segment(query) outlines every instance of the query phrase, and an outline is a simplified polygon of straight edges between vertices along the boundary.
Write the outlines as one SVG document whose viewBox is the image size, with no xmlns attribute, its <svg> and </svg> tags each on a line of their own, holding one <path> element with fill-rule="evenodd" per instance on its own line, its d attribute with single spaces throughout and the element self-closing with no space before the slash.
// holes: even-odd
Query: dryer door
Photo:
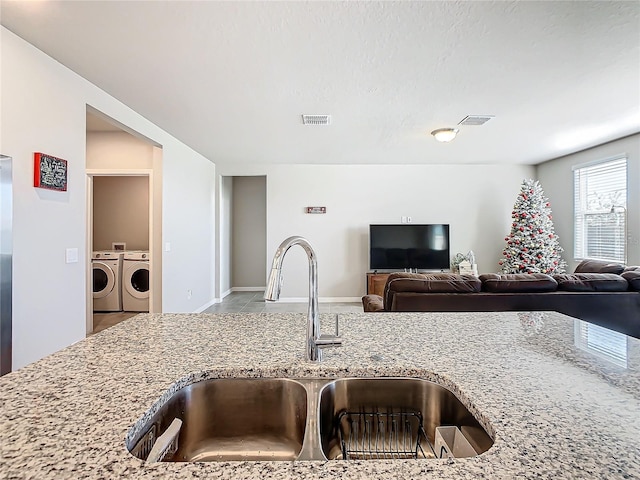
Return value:
<svg viewBox="0 0 640 480">
<path fill-rule="evenodd" d="M 115 286 L 116 278 L 114 271 L 109 265 L 99 261 L 94 261 L 92 265 L 93 267 L 93 298 L 95 299 L 104 298 L 112 292 Z"/>
<path fill-rule="evenodd" d="M 123 280 L 125 288 L 129 294 L 135 298 L 144 299 L 149 297 L 149 262 L 139 262 L 126 262 L 128 265 L 125 271 L 125 275 Z"/>
</svg>

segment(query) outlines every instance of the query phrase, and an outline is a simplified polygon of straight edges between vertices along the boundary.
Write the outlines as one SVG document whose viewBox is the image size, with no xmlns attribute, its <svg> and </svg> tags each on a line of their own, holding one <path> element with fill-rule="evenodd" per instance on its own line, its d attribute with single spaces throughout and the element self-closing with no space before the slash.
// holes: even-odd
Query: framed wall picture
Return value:
<svg viewBox="0 0 640 480">
<path fill-rule="evenodd" d="M 36 152 L 34 155 L 34 187 L 60 191 L 67 191 L 67 161 L 44 153 Z"/>
<path fill-rule="evenodd" d="M 306 207 L 304 211 L 308 214 L 325 214 L 326 212 L 326 207 L 322 206 L 319 206 L 315 207 Z"/>
</svg>

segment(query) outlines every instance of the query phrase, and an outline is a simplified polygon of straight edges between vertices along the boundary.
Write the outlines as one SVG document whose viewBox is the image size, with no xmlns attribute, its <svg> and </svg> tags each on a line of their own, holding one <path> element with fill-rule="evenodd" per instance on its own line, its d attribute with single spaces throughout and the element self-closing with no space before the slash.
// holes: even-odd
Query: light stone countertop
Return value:
<svg viewBox="0 0 640 480">
<path fill-rule="evenodd" d="M 340 314 L 343 348 L 326 350 L 323 364 L 308 364 L 303 361 L 306 314 L 141 314 L 0 379 L 0 479 L 145 479 L 204 478 L 272 479 L 384 478 L 395 479 L 513 479 L 591 479 L 640 478 L 640 340 L 627 338 L 627 367 L 623 368 L 576 346 L 574 320 L 563 315 L 505 313 L 405 313 Z M 438 381 L 456 392 L 495 436 L 495 444 L 485 453 L 473 458 L 445 460 L 245 462 L 173 463 L 148 464 L 130 455 L 124 444 L 133 427 L 169 389 L 204 378 L 245 377 L 277 377 L 411 376 Z M 322 315 L 324 333 L 330 333 L 332 316 Z"/>
</svg>

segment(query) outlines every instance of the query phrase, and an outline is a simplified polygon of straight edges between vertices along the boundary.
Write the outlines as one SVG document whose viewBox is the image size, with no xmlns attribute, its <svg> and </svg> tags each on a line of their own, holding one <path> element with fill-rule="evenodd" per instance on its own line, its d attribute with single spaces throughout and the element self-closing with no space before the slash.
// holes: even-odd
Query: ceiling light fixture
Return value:
<svg viewBox="0 0 640 480">
<path fill-rule="evenodd" d="M 441 128 L 433 131 L 431 133 L 437 141 L 442 142 L 449 142 L 453 140 L 456 136 L 459 130 L 454 128 Z"/>
</svg>

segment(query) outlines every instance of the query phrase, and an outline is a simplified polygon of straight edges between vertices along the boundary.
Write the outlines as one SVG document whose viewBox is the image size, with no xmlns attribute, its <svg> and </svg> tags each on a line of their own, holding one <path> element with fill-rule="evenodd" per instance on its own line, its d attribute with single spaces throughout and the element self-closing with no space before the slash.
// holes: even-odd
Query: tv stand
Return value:
<svg viewBox="0 0 640 480">
<path fill-rule="evenodd" d="M 367 288 L 366 293 L 367 295 L 372 294 L 383 296 L 385 286 L 387 279 L 391 272 L 381 273 L 376 271 L 372 272 L 367 272 Z"/>
</svg>

